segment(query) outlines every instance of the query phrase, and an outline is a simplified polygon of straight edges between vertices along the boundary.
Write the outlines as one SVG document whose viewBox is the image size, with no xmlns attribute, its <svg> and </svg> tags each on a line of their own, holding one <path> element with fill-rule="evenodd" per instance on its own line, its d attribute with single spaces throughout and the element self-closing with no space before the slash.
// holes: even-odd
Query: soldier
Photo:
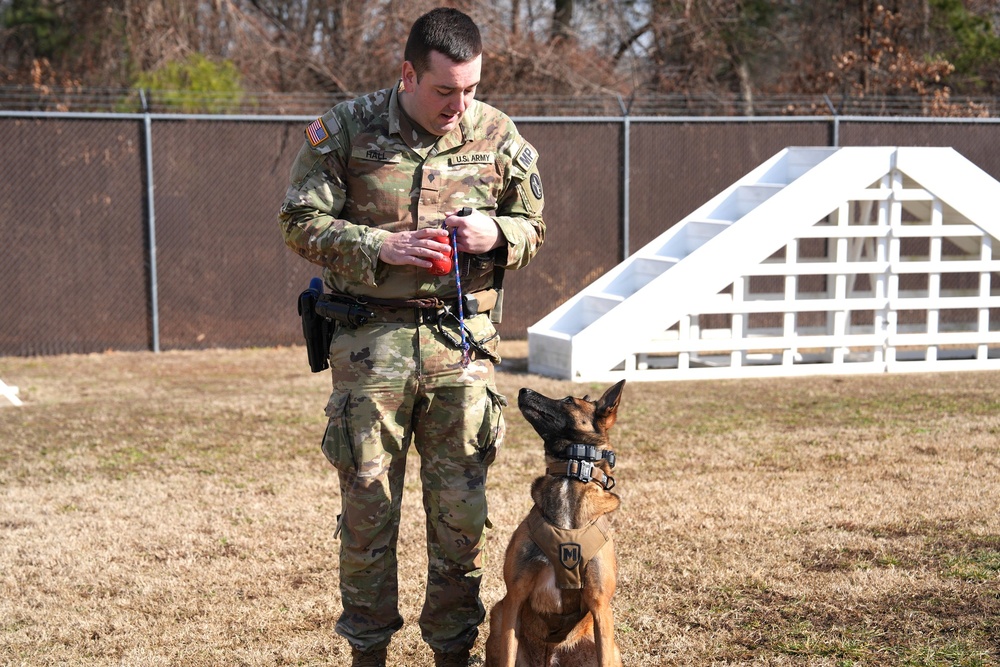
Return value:
<svg viewBox="0 0 1000 667">
<path fill-rule="evenodd" d="M 339 474 L 342 513 L 338 518 L 342 612 L 335 629 L 351 643 L 354 665 L 384 665 L 391 636 L 404 623 L 398 611 L 396 545 L 406 457 L 411 441 L 419 455 L 429 563 L 426 595 L 419 621 L 423 638 L 434 651 L 436 665 L 466 665 L 485 613 L 479 596 L 487 514 L 485 492 L 486 474 L 504 437 L 503 398 L 495 388 L 502 271 L 524 267 L 544 242 L 543 195 L 535 151 L 505 114 L 474 99 L 481 73 L 482 47 L 477 24 L 456 9 L 437 8 L 418 18 L 405 45 L 401 80 L 394 86 L 338 105 L 307 127 L 305 142 L 294 163 L 279 220 L 286 244 L 305 259 L 322 266 L 330 303 L 363 310 L 367 316 L 337 321 L 329 353 L 333 384 L 322 450 Z M 457 246 L 459 271 L 437 276 L 429 270 L 434 262 L 449 262 L 452 241 Z M 459 288 L 468 299 L 459 309 Z"/>
</svg>

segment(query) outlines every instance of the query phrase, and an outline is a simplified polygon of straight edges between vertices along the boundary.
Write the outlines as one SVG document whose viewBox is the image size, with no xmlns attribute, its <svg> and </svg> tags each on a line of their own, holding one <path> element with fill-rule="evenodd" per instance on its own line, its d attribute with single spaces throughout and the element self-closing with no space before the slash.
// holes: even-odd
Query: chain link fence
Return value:
<svg viewBox="0 0 1000 667">
<path fill-rule="evenodd" d="M 315 116 L 257 116 L 0 111 L 0 355 L 27 355 L 114 350 L 183 349 L 299 344 L 302 339 L 295 298 L 320 271 L 284 247 L 276 219 L 292 161 L 301 144 L 303 127 Z M 951 145 L 996 178 L 1000 176 L 1000 125 L 993 120 L 864 117 L 618 117 L 514 117 L 522 133 L 539 150 L 546 202 L 547 244 L 527 269 L 507 273 L 503 337 L 521 340 L 529 326 L 714 195 L 784 147 L 794 145 Z"/>
<path fill-rule="evenodd" d="M 988 118 L 1000 116 L 1000 97 L 956 97 L 939 92 L 929 95 L 833 95 L 817 94 L 760 95 L 748 100 L 739 94 L 637 93 L 625 96 L 614 93 L 496 95 L 481 90 L 476 96 L 514 116 L 654 116 L 711 117 L 728 116 L 771 117 L 809 116 L 946 117 Z M 357 97 L 357 93 L 244 91 L 211 93 L 171 90 L 66 87 L 43 85 L 0 85 L 0 109 L 15 111 L 64 111 L 100 113 L 190 113 L 276 115 L 315 115 L 339 102 Z"/>
</svg>

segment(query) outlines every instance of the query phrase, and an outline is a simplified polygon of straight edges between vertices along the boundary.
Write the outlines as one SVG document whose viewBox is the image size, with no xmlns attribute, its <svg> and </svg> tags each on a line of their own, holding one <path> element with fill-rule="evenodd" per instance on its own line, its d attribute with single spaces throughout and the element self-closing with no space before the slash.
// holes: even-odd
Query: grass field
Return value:
<svg viewBox="0 0 1000 667">
<path fill-rule="evenodd" d="M 623 504 L 614 521 L 620 569 L 615 607 L 617 635 L 626 665 L 999 665 L 1000 645 L 1000 373 L 982 373 L 639 384 L 627 385 L 614 434 L 619 460 L 616 477 Z M 339 613 L 334 525 L 339 506 L 335 476 L 319 450 L 329 378 L 309 373 L 303 348 L 123 354 L 0 359 L 0 378 L 21 388 L 22 408 L 0 404 L 0 665 L 347 665 L 348 646 L 332 631 Z M 530 506 L 527 488 L 543 467 L 540 443 L 513 406 L 507 413 L 508 437 L 489 480 L 492 523 L 483 599 L 490 606 L 504 593 L 499 569 L 508 537 Z M 400 548 L 402 605 L 407 624 L 390 646 L 390 665 L 432 665 L 416 624 L 424 583 L 423 525 L 416 475 L 408 475 Z M 521 385 L 554 396 L 596 394 L 606 388 L 544 379 L 525 372 L 523 344 L 504 346 L 508 360 L 497 384 L 513 403 Z"/>
</svg>

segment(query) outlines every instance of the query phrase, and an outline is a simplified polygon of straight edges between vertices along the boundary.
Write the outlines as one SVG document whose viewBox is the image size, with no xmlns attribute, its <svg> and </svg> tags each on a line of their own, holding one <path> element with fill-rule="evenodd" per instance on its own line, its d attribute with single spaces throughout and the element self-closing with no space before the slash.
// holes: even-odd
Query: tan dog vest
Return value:
<svg viewBox="0 0 1000 667">
<path fill-rule="evenodd" d="M 605 514 L 581 529 L 561 529 L 548 522 L 536 504 L 527 517 L 530 538 L 543 552 L 553 565 L 558 589 L 582 589 L 582 575 L 587 565 L 608 541 L 610 536 L 610 523 Z"/>
</svg>

